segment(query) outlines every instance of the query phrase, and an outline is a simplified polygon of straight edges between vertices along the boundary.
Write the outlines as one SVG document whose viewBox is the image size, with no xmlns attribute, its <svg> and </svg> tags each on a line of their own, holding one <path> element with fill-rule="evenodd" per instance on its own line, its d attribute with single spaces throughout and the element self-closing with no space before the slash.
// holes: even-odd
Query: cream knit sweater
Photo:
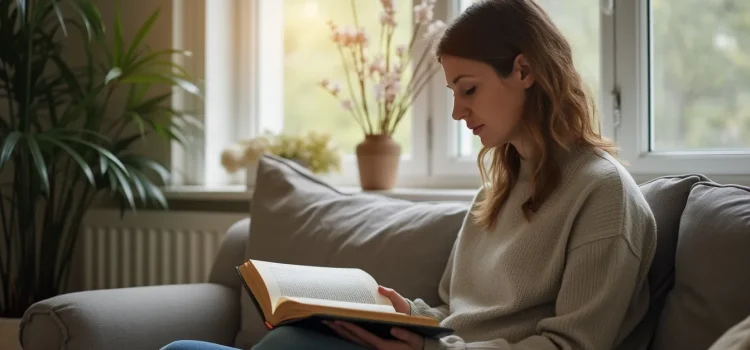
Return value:
<svg viewBox="0 0 750 350">
<path fill-rule="evenodd" d="M 564 173 L 560 186 L 539 209 L 530 222 L 525 221 L 520 205 L 531 195 L 529 163 L 522 162 L 519 181 L 499 215 L 496 228 L 489 232 L 478 227 L 468 215 L 461 229 L 439 286 L 439 294 L 444 304 L 430 308 L 422 299 L 409 300 L 412 314 L 434 317 L 444 326 L 453 328 L 456 333 L 438 340 L 426 339 L 425 349 L 585 349 L 598 350 L 622 348 L 645 348 L 648 340 L 647 330 L 636 328 L 649 306 L 647 273 L 655 251 L 656 237 L 655 220 L 637 185 L 624 168 L 611 156 L 601 151 L 578 151 L 556 153 Z M 475 200 L 484 194 L 480 189 Z"/>
</svg>

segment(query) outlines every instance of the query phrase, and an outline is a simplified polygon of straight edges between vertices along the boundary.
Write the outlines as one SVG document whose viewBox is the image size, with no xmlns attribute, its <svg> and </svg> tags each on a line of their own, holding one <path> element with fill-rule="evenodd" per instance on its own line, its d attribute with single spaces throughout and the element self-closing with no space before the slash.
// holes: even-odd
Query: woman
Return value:
<svg viewBox="0 0 750 350">
<path fill-rule="evenodd" d="M 613 145 L 601 138 L 594 127 L 592 103 L 574 66 L 569 44 L 540 7 L 531 0 L 493 0 L 476 3 L 459 16 L 446 30 L 438 42 L 436 53 L 449 88 L 454 92 L 453 119 L 464 122 L 484 144 L 478 160 L 483 185 L 473 202 L 470 220 L 466 220 L 457 238 L 438 290 L 444 305 L 429 306 L 420 299 L 406 300 L 393 290 L 380 288 L 400 312 L 433 317 L 456 333 L 438 340 L 424 338 L 397 328 L 392 331 L 397 340 L 383 340 L 349 323 L 328 325 L 341 336 L 336 338 L 288 327 L 274 330 L 257 345 L 257 349 L 321 348 L 430 349 L 639 349 L 647 347 L 649 331 L 638 326 L 649 306 L 647 275 L 655 250 L 656 222 L 636 183 L 612 155 Z"/>
</svg>

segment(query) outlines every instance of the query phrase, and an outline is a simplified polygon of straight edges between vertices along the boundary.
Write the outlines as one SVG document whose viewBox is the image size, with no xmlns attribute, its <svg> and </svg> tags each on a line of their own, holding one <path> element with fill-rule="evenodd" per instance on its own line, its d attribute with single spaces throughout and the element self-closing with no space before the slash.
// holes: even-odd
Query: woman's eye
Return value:
<svg viewBox="0 0 750 350">
<path fill-rule="evenodd" d="M 469 89 L 468 89 L 463 93 L 466 95 L 471 95 L 475 92 L 476 88 L 477 87 L 473 87 Z"/>
</svg>

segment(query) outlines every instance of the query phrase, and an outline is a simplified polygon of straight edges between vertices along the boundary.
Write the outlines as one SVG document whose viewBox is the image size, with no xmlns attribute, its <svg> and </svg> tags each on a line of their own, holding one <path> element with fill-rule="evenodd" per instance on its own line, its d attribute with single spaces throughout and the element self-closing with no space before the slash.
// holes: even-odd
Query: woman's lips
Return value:
<svg viewBox="0 0 750 350">
<path fill-rule="evenodd" d="M 484 125 L 481 125 L 471 128 L 473 132 L 474 135 L 478 135 L 484 127 Z"/>
</svg>

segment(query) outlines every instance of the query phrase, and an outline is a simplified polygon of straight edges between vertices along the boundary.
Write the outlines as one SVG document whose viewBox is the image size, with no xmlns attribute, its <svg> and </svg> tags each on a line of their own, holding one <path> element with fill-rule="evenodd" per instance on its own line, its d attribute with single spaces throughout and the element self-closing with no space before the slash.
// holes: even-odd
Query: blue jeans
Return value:
<svg viewBox="0 0 750 350">
<path fill-rule="evenodd" d="M 252 350 L 285 350 L 296 349 L 319 350 L 363 350 L 363 347 L 343 339 L 326 335 L 306 329 L 289 326 L 285 326 L 277 328 L 270 332 L 253 347 Z M 187 340 L 181 340 L 170 343 L 160 350 L 238 350 L 235 348 L 201 341 Z"/>
</svg>

